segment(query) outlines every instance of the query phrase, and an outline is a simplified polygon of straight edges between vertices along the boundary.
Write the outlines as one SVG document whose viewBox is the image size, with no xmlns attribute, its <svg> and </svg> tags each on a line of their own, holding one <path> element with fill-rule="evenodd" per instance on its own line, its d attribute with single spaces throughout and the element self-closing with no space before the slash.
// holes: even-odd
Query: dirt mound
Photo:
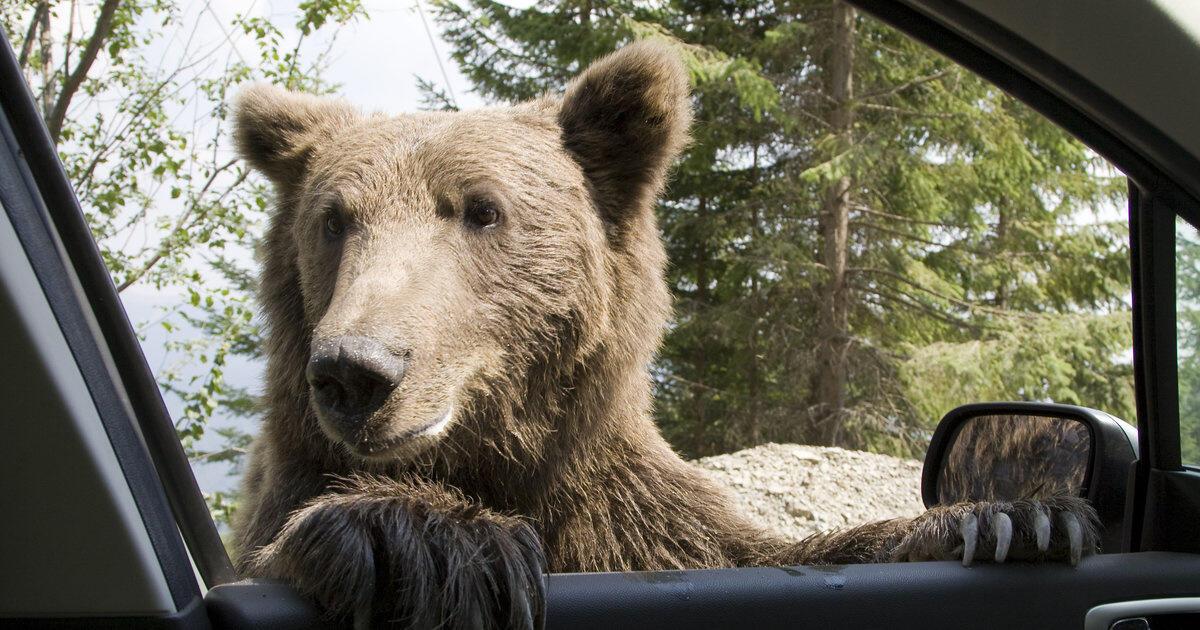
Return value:
<svg viewBox="0 0 1200 630">
<path fill-rule="evenodd" d="M 731 490 L 743 511 L 762 525 L 790 539 L 798 539 L 811 534 L 899 516 L 916 516 L 924 510 L 920 494 L 921 462 L 865 452 L 826 447 L 771 443 L 733 453 L 702 458 L 694 462 Z"/>
</svg>

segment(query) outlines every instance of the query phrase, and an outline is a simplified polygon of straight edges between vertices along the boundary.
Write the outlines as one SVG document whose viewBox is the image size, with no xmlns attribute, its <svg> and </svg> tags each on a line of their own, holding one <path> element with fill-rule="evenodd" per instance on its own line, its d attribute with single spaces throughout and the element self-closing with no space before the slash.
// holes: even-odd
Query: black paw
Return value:
<svg viewBox="0 0 1200 630">
<path fill-rule="evenodd" d="M 892 561 L 905 561 L 960 559 L 966 567 L 976 560 L 1007 561 L 1067 561 L 1073 566 L 1079 563 L 1081 556 L 1096 552 L 1099 539 L 1098 518 L 1094 510 L 1085 500 L 1073 497 L 1055 497 L 1039 500 L 1021 500 L 1010 502 L 974 502 L 935 507 L 913 520 L 910 529 L 893 552 Z"/>
<path fill-rule="evenodd" d="M 284 580 L 325 608 L 332 622 L 353 622 L 355 627 L 375 627 L 394 623 L 404 627 L 473 628 L 539 628 L 543 625 L 545 596 L 544 557 L 539 537 L 528 523 L 474 506 L 455 494 L 422 483 L 400 489 L 390 483 L 355 480 L 336 493 L 323 496 L 292 514 L 276 539 L 253 553 L 247 564 L 251 574 Z"/>
</svg>

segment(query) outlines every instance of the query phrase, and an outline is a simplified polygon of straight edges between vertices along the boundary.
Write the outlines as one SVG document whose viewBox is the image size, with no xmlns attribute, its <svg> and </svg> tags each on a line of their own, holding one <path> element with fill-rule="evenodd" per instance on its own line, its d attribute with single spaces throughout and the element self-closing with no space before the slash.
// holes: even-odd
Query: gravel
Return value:
<svg viewBox="0 0 1200 630">
<path fill-rule="evenodd" d="M 920 493 L 921 462 L 876 454 L 830 447 L 770 443 L 737 452 L 698 459 L 693 461 L 730 490 L 743 512 L 760 524 L 786 538 L 797 540 L 811 534 L 896 517 L 913 517 L 924 511 Z"/>
</svg>

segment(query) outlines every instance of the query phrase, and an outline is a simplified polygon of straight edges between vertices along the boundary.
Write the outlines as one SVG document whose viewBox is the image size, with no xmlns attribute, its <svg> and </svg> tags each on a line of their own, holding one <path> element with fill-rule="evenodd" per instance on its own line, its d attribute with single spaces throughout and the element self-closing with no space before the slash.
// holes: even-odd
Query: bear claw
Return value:
<svg viewBox="0 0 1200 630">
<path fill-rule="evenodd" d="M 1080 560 L 1082 553 L 1082 528 L 1078 519 L 1074 514 L 1068 513 L 1060 513 L 1058 517 L 1067 534 L 1069 543 L 1069 559 L 1071 566 L 1077 566 Z"/>
<path fill-rule="evenodd" d="M 1046 552 L 1049 548 L 1051 525 L 1049 517 L 1045 512 L 1039 508 L 1039 512 L 1036 514 L 1034 527 L 1035 531 L 1037 549 L 1041 552 Z"/>
<path fill-rule="evenodd" d="M 1012 539 L 1012 521 L 1008 514 L 1001 512 L 994 515 L 992 521 L 992 528 L 996 541 L 996 545 L 994 557 L 995 562 L 1000 563 L 1004 562 L 1007 557 Z"/>
<path fill-rule="evenodd" d="M 962 561 L 964 566 L 970 566 L 973 560 L 976 547 L 978 540 L 978 519 L 972 512 L 965 515 L 960 524 L 960 531 L 963 541 L 963 552 Z"/>
</svg>

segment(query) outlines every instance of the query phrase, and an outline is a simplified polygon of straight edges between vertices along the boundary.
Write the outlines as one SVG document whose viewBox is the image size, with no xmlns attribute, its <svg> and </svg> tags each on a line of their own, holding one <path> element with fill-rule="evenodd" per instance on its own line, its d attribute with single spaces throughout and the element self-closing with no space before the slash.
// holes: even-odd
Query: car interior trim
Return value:
<svg viewBox="0 0 1200 630">
<path fill-rule="evenodd" d="M 4 115 L 0 120 L 4 143 L 19 159 L 16 169 L 22 174 L 22 182 L 8 182 L 7 191 L 26 190 L 27 205 L 6 204 L 6 211 L 87 386 L 149 536 L 177 610 L 185 609 L 200 592 L 177 525 L 146 447 L 133 421 L 138 411 L 131 409 L 114 367 L 122 358 L 108 356 L 96 327 L 98 322 L 89 316 L 80 298 L 96 280 L 76 275 L 77 266 L 71 266 L 66 253 L 85 249 L 81 243 L 60 241 L 61 227 L 49 217 L 49 208 L 56 208 L 58 215 L 73 215 L 83 225 L 84 218 L 35 108 L 7 41 L 0 40 L 0 101 Z M 96 257 L 94 262 L 111 291 L 112 285 L 84 223 L 86 246 Z M 114 292 L 110 305 L 124 316 Z M 30 140 L 35 130 L 41 134 L 42 146 Z M 174 445 L 182 450 L 168 419 Z M 57 198 L 48 198 L 46 190 L 57 190 Z M 131 328 L 127 338 L 137 344 Z M 215 528 L 205 509 L 205 521 Z M 64 209 L 64 198 L 71 201 Z"/>
<path fill-rule="evenodd" d="M 110 435 L 126 427 L 134 432 L 132 439 L 148 455 L 148 470 L 127 470 L 128 477 L 145 477 L 135 492 L 144 511 L 165 496 L 168 512 L 151 520 L 166 519 L 154 528 L 170 530 L 159 533 L 162 546 L 182 536 L 206 586 L 236 580 L 236 575 L 193 473 L 155 379 L 86 222 L 85 217 L 27 87 L 8 41 L 0 34 L 0 101 L 44 204 L 39 208 L 42 236 L 59 241 L 56 247 L 49 242 L 29 251 L 43 259 L 35 268 L 45 269 L 46 283 L 54 278 L 42 264 L 69 268 L 79 280 L 64 291 L 73 292 L 71 305 L 81 310 L 74 301 L 87 305 L 99 335 L 87 335 L 94 349 L 103 348 L 115 373 L 105 375 L 112 397 L 126 403 L 111 411 Z M 124 466 L 133 467 L 144 458 L 132 453 L 121 459 Z M 106 364 L 100 359 L 95 363 L 81 362 L 81 367 Z M 184 564 L 192 583 L 191 561 Z M 30 230 L 18 228 L 19 235 Z M 125 412 L 131 408 L 132 418 Z"/>
</svg>

